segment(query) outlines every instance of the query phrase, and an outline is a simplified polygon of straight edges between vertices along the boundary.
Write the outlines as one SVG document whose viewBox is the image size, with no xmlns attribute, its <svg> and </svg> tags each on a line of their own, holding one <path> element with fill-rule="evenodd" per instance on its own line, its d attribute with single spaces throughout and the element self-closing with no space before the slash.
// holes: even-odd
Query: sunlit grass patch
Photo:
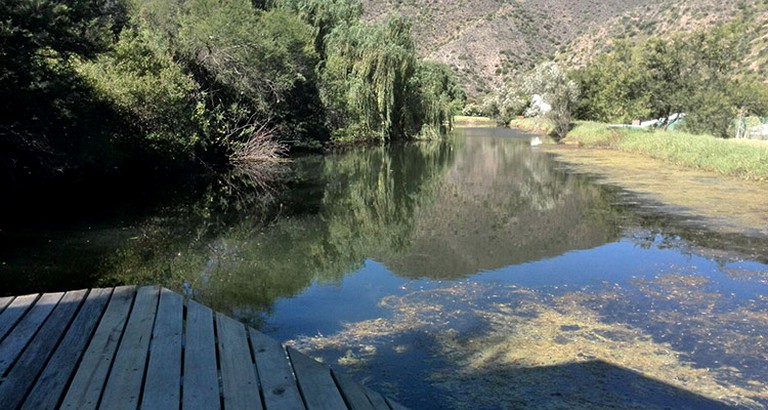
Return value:
<svg viewBox="0 0 768 410">
<path fill-rule="evenodd" d="M 495 127 L 499 124 L 493 119 L 488 117 L 466 116 L 454 116 L 453 120 L 454 126 L 459 128 L 464 127 Z"/>
<path fill-rule="evenodd" d="M 698 135 L 677 131 L 661 131 L 637 130 L 622 128 L 610 128 L 605 124 L 593 122 L 578 122 L 565 141 L 582 146 L 609 148 L 641 154 L 681 166 L 699 169 L 752 180 L 768 180 L 768 144 L 758 143 L 746 143 L 740 140 L 728 140 L 706 135 Z"/>
<path fill-rule="evenodd" d="M 514 119 L 508 124 L 512 127 L 521 129 L 526 131 L 540 133 L 547 135 L 551 132 L 553 128 L 551 123 L 545 119 L 536 117 L 537 118 L 530 118 Z"/>
</svg>

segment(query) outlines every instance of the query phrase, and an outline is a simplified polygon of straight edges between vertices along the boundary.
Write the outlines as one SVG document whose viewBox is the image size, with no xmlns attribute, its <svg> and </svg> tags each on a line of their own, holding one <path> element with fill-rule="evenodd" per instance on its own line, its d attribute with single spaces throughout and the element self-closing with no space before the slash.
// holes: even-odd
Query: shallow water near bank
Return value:
<svg viewBox="0 0 768 410">
<path fill-rule="evenodd" d="M 552 146 L 547 148 L 566 164 L 571 172 L 594 174 L 600 183 L 616 185 L 643 198 L 645 203 L 656 203 L 661 210 L 698 219 L 700 224 L 721 232 L 734 232 L 744 234 L 768 235 L 768 185 L 763 181 L 749 181 L 734 177 L 724 176 L 711 172 L 682 167 L 642 155 L 615 150 L 580 148 L 569 146 Z"/>
<path fill-rule="evenodd" d="M 130 283 L 159 283 L 190 295 L 213 308 L 236 317 L 394 397 L 409 407 L 423 409 L 576 408 L 717 408 L 727 405 L 768 408 L 768 240 L 760 229 L 749 229 L 735 216 L 717 213 L 711 218 L 611 183 L 603 184 L 592 174 L 565 165 L 544 149 L 530 148 L 530 135 L 509 129 L 464 129 L 448 141 L 366 148 L 334 155 L 301 157 L 292 164 L 295 178 L 256 200 L 247 188 L 227 179 L 164 206 L 54 229 L 5 230 L 0 237 L 0 276 L 4 291 L 23 292 Z M 711 190 L 729 189 L 712 183 Z"/>
</svg>

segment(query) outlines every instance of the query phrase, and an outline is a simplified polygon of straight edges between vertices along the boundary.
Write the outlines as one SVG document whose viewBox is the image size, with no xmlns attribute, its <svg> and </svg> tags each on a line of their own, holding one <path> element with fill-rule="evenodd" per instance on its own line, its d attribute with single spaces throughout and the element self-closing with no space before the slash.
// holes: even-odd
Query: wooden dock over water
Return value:
<svg viewBox="0 0 768 410">
<path fill-rule="evenodd" d="M 403 407 L 341 374 L 239 322 L 164 288 L 148 286 L 95 289 L 0 298 L 0 409 L 138 409 L 358 409 L 397 410 Z"/>
</svg>

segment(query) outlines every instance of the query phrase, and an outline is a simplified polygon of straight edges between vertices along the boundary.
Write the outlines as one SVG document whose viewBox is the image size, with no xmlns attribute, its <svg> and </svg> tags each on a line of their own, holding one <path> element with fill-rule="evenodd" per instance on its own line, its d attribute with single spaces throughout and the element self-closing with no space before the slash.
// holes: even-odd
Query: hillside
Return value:
<svg viewBox="0 0 768 410">
<path fill-rule="evenodd" d="M 419 50 L 424 57 L 449 64 L 459 76 L 470 96 L 482 94 L 501 85 L 506 80 L 544 60 L 556 59 L 571 67 L 583 65 L 593 56 L 610 48 L 612 41 L 617 38 L 638 39 L 690 30 L 748 14 L 764 28 L 768 0 L 747 0 L 740 2 L 720 2 L 716 0 L 684 0 L 672 1 L 650 0 L 474 0 L 362 0 L 367 19 L 377 20 L 396 13 L 412 17 L 413 30 Z M 763 67 L 768 56 L 766 33 L 756 42 L 751 61 L 752 69 Z"/>
<path fill-rule="evenodd" d="M 647 7 L 628 12 L 597 25 L 592 26 L 567 45 L 559 48 L 554 59 L 570 67 L 581 67 L 596 56 L 609 50 L 614 41 L 620 39 L 632 42 L 639 41 L 653 37 L 665 37 L 677 33 L 688 32 L 741 18 L 748 22 L 754 30 L 752 41 L 751 53 L 744 67 L 756 71 L 765 69 L 768 62 L 768 0 L 748 0 L 737 2 L 719 2 L 695 0 L 681 0 L 676 2 L 659 2 L 655 7 Z"/>
</svg>

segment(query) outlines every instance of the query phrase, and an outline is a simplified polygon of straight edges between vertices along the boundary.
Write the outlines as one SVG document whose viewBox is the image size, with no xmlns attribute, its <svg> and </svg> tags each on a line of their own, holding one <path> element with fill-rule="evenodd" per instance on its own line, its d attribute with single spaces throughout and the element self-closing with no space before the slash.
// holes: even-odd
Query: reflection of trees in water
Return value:
<svg viewBox="0 0 768 410">
<path fill-rule="evenodd" d="M 295 190 L 276 197 L 273 203 L 255 203 L 229 182 L 205 192 L 198 201 L 181 205 L 147 221 L 142 228 L 142 234 L 123 249 L 109 262 L 111 274 L 105 281 L 124 283 L 159 283 L 178 289 L 185 280 L 191 284 L 198 298 L 220 310 L 229 310 L 238 315 L 255 319 L 278 298 L 292 296 L 311 285 L 314 278 L 322 282 L 335 282 L 359 267 L 377 249 L 399 252 L 407 248 L 412 231 L 413 213 L 418 204 L 428 200 L 430 188 L 445 170 L 453 155 L 451 145 L 442 142 L 362 149 L 324 159 L 310 157 L 297 160 L 295 167 L 300 180 L 295 183 Z M 269 215 L 277 216 L 271 223 Z"/>
<path fill-rule="evenodd" d="M 589 183 L 584 177 L 566 174 L 554 168 L 554 163 L 546 154 L 534 151 L 522 140 L 469 137 L 443 182 L 437 187 L 435 200 L 429 205 L 418 209 L 414 218 L 416 227 L 411 252 L 383 256 L 384 262 L 395 271 L 405 276 L 447 279 L 473 274 L 481 270 L 494 269 L 555 256 L 571 250 L 591 248 L 617 239 L 619 233 L 617 216 L 610 205 L 614 196 L 606 190 Z"/>
<path fill-rule="evenodd" d="M 348 273 L 361 268 L 366 259 L 377 259 L 402 276 L 448 279 L 559 255 L 570 250 L 591 248 L 618 239 L 621 224 L 635 226 L 653 222 L 611 205 L 617 200 L 617 192 L 591 184 L 587 178 L 560 172 L 545 153 L 534 151 L 522 140 L 477 137 L 452 141 L 357 149 L 343 154 L 298 158 L 293 165 L 296 177 L 288 190 L 276 190 L 272 196 L 255 195 L 241 179 L 218 180 L 196 198 L 160 211 L 141 226 L 140 233 L 107 262 L 105 283 L 159 283 L 179 290 L 183 281 L 189 281 L 198 298 L 220 310 L 228 310 L 245 317 L 258 318 L 261 311 L 268 310 L 277 298 L 293 296 L 311 285 L 313 280 L 329 283 L 338 282 Z"/>
</svg>

